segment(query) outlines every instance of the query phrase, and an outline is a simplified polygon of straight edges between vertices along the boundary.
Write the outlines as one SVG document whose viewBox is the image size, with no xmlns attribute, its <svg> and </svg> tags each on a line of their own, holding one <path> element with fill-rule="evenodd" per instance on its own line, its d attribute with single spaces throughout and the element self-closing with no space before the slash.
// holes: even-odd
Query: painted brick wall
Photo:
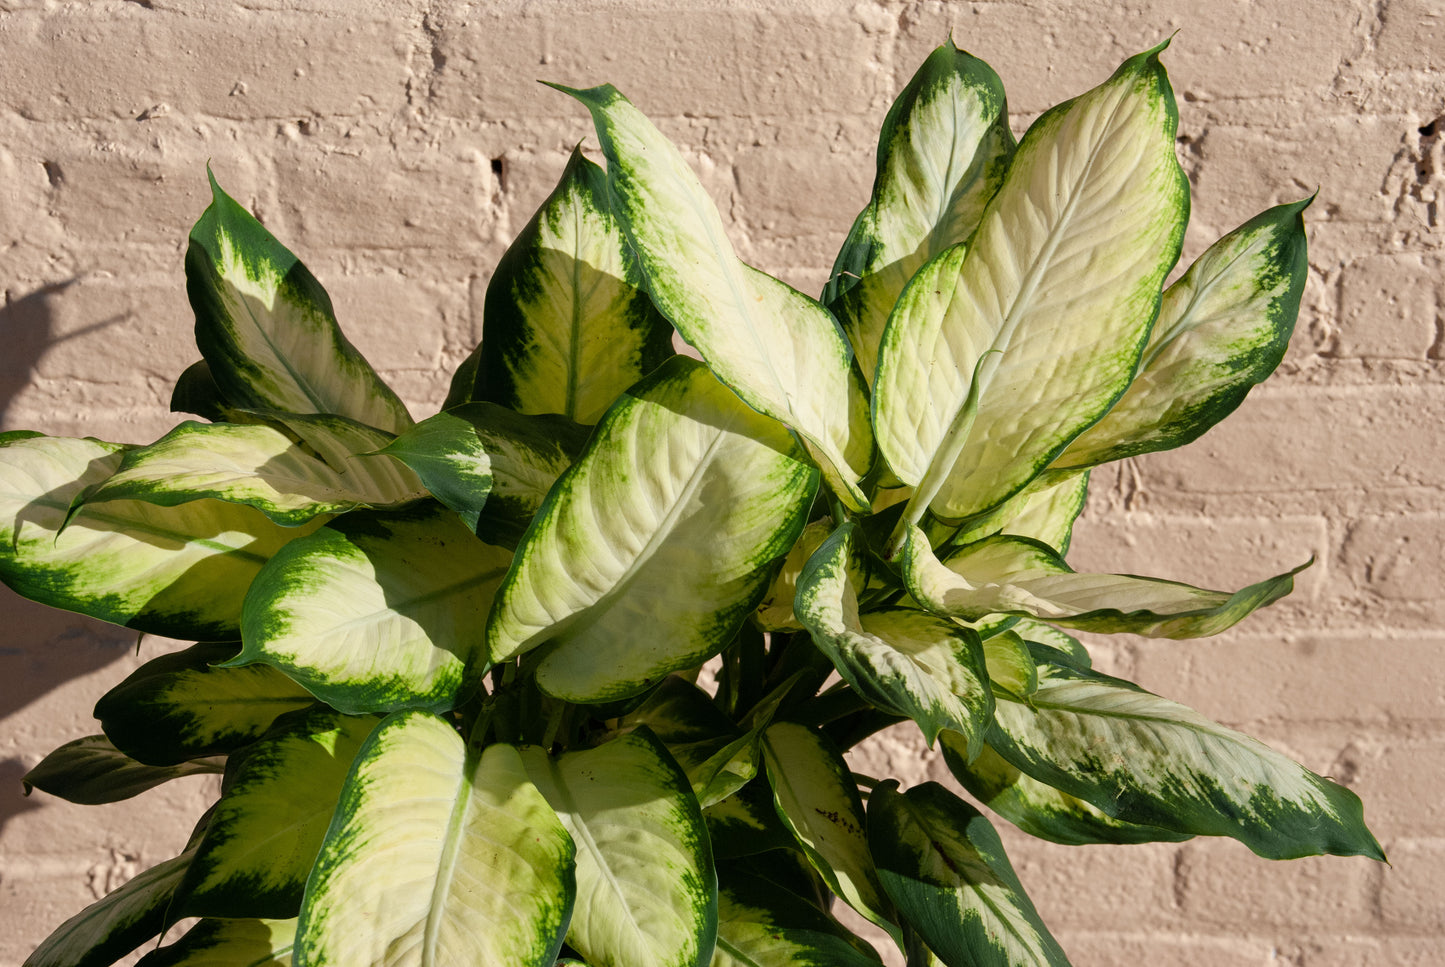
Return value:
<svg viewBox="0 0 1445 967">
<path fill-rule="evenodd" d="M 1445 533 L 1442 364 L 1445 239 L 1445 9 L 1438 0 L 991 0 L 987 2 L 636 0 L 597 2 L 346 0 L 0 0 L 0 426 L 142 443 L 166 430 L 169 383 L 195 357 L 180 267 L 187 231 L 206 203 L 205 165 L 305 260 L 331 292 L 346 331 L 421 416 L 437 407 L 451 369 L 479 338 L 481 296 L 496 258 L 548 191 L 589 123 L 572 101 L 533 82 L 615 83 L 677 140 L 719 203 L 743 258 L 815 292 L 870 184 L 877 127 L 892 97 L 928 51 L 947 37 L 993 64 L 1005 81 L 1017 132 L 1046 107 L 1103 80 L 1124 57 L 1179 31 L 1166 58 L 1182 109 L 1178 152 L 1195 190 L 1185 258 L 1265 207 L 1320 191 L 1309 213 L 1311 275 L 1295 340 L 1280 373 L 1230 420 L 1193 446 L 1100 470 L 1071 557 L 1075 566 L 1152 574 L 1221 587 L 1259 579 L 1314 555 L 1295 595 L 1228 634 L 1202 642 L 1099 641 L 1097 662 L 1271 743 L 1358 791 L 1394 866 L 1333 858 L 1270 864 L 1232 842 L 1071 850 L 1004 833 L 1023 881 L 1078 967 L 1153 965 L 1349 967 L 1440 963 L 1445 917 L 1445 605 L 1440 594 Z M 0 964 L 18 964 L 55 924 L 138 871 L 175 853 L 216 783 L 189 779 L 121 805 L 87 808 L 19 794 L 19 777 L 55 745 L 96 730 L 89 707 L 113 682 L 170 645 L 28 604 L 0 588 L 6 635 L 0 646 Z M 886 735 L 858 755 L 863 771 L 940 775 L 939 761 L 902 733 Z"/>
</svg>

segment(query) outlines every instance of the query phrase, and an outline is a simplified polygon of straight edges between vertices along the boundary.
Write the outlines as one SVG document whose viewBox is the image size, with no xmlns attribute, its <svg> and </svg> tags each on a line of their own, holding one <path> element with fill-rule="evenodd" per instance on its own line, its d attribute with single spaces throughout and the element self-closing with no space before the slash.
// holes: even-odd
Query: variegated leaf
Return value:
<svg viewBox="0 0 1445 967">
<path fill-rule="evenodd" d="M 487 625 L 488 646 L 494 664 L 545 645 L 535 658 L 537 684 L 548 694 L 571 701 L 600 702 L 636 694 L 671 671 L 699 664 L 730 642 L 771 581 L 773 565 L 797 540 L 818 476 L 780 425 L 745 406 L 698 361 L 677 355 L 627 392 L 595 431 L 586 453 L 555 485 L 526 536 L 500 589 Z"/>
<path fill-rule="evenodd" d="M 1162 638 L 1195 638 L 1216 634 L 1292 591 L 1294 576 L 1310 563 L 1232 593 L 1201 589 L 1175 582 L 1125 575 L 1075 573 L 1052 549 L 1039 542 L 1007 536 L 995 537 L 967 546 L 940 564 L 920 531 L 911 528 L 897 558 L 909 590 L 920 603 L 936 613 L 974 620 L 990 614 L 1023 614 L 1075 629 L 1107 633 L 1124 632 Z"/>
<path fill-rule="evenodd" d="M 869 203 L 857 217 L 837 259 L 823 298 L 839 319 L 852 344 L 863 374 L 872 382 L 884 326 L 908 280 L 929 259 L 950 246 L 967 241 L 977 226 L 985 205 L 998 188 L 1015 147 L 1002 83 L 989 65 L 956 48 L 951 39 L 931 53 L 889 109 L 879 139 L 877 173 Z"/>
<path fill-rule="evenodd" d="M 210 370 L 208 363 L 203 358 L 186 368 L 177 379 L 172 392 L 169 406 L 170 412 L 194 414 L 212 422 L 244 422 L 230 419 L 237 409 L 226 401 Z"/>
<path fill-rule="evenodd" d="M 170 900 L 193 855 L 193 848 L 136 875 L 69 919 L 47 937 L 24 962 L 23 967 L 107 967 L 162 931 Z"/>
<path fill-rule="evenodd" d="M 1092 663 L 1090 654 L 1081 642 L 1062 630 L 1037 619 L 1026 617 L 1011 619 L 1010 629 L 1026 641 L 1046 646 L 1066 656 L 1068 664 L 1084 668 L 1090 668 Z"/>
<path fill-rule="evenodd" d="M 280 717 L 266 735 L 229 759 L 221 795 L 194 857 L 172 901 L 171 917 L 233 917 L 283 919 L 297 915 L 306 883 L 355 757 L 380 719 L 375 716 L 346 716 L 320 705 Z"/>
<path fill-rule="evenodd" d="M 717 931 L 717 882 L 703 818 L 689 782 L 658 739 L 645 726 L 592 749 L 573 751 L 554 757 L 535 745 L 522 750 L 525 768 L 576 843 L 576 902 L 566 939 L 593 967 L 701 967 L 708 962 Z"/>
<path fill-rule="evenodd" d="M 829 517 L 808 523 L 789 552 L 754 614 L 754 621 L 763 631 L 772 632 L 804 630 L 794 613 L 793 604 L 797 589 L 797 582 L 806 563 L 835 529 L 836 523 Z"/>
<path fill-rule="evenodd" d="M 1001 688 L 1015 698 L 1025 700 L 1037 689 L 1036 667 L 1026 641 L 1012 630 L 1005 630 L 984 639 L 982 643 L 982 650 L 989 683 L 995 689 Z M 970 754 L 978 752 L 979 746 L 971 745 Z"/>
<path fill-rule="evenodd" d="M 93 805 L 114 802 L 130 798 L 173 779 L 190 775 L 219 773 L 225 769 L 224 760 L 213 758 L 198 759 L 165 766 L 148 765 L 134 760 L 116 748 L 105 735 L 92 735 L 68 742 L 49 754 L 22 778 L 22 787 L 27 796 L 34 788 L 74 803 Z"/>
<path fill-rule="evenodd" d="M 412 425 L 405 406 L 340 331 L 327 292 L 302 263 L 210 178 L 213 200 L 191 232 L 186 259 L 187 290 L 196 316 L 196 341 L 217 385 L 231 404 L 243 407 L 260 407 L 295 413 L 327 413 L 345 416 L 394 433 Z"/>
<path fill-rule="evenodd" d="M 614 209 L 636 251 L 654 303 L 724 382 L 750 405 L 796 430 L 822 469 L 826 481 L 853 510 L 865 509 L 868 501 L 856 484 L 871 464 L 872 446 L 866 393 L 848 345 L 835 320 L 823 306 L 777 280 L 742 263 L 735 254 L 715 205 L 678 150 L 615 87 L 606 85 L 586 90 L 561 89 L 580 100 L 591 112 L 608 166 L 608 178 Z"/>
<path fill-rule="evenodd" d="M 399 436 L 380 451 L 404 462 L 438 500 L 460 515 L 485 541 L 514 547 L 558 476 L 579 456 L 587 439 L 588 429 L 559 415 L 524 416 L 492 403 L 469 403 L 437 414 Z"/>
<path fill-rule="evenodd" d="M 1068 960 L 1023 890 L 995 830 L 979 812 L 937 783 L 929 782 L 900 793 L 891 779 L 874 790 L 868 806 L 868 837 L 877 861 L 880 880 L 905 917 L 945 967 L 1068 967 Z"/>
<path fill-rule="evenodd" d="M 0 436 L 0 579 L 25 598 L 154 634 L 207 641 L 238 638 L 241 601 L 255 574 L 278 549 L 320 523 L 297 529 L 281 528 L 250 507 L 203 499 L 172 508 L 141 501 L 113 501 L 71 509 L 88 490 L 108 479 L 123 460 L 123 448 L 95 440 L 8 434 Z"/>
<path fill-rule="evenodd" d="M 1308 272 L 1303 212 L 1313 198 L 1267 210 L 1216 242 L 1164 293 L 1157 321 L 1143 355 L 1140 370 L 1125 394 L 1098 423 L 1081 433 L 1052 464 L 1058 470 L 1087 467 L 1133 455 L 1181 446 L 1195 439 L 1234 410 L 1253 386 L 1267 377 L 1283 358 L 1296 318 Z"/>
<path fill-rule="evenodd" d="M 1088 471 L 1044 474 L 1036 478 L 1021 491 L 981 518 L 954 530 L 949 543 L 956 546 L 972 543 L 997 534 L 1032 538 L 1043 542 L 1053 548 L 1062 556 L 1068 552 L 1074 523 L 1084 508 L 1087 499 Z"/>
<path fill-rule="evenodd" d="M 727 797 L 703 809 L 713 855 L 717 860 L 794 848 L 795 842 L 791 833 L 782 823 L 774 807 L 770 788 L 764 777 L 758 777 Z"/>
<path fill-rule="evenodd" d="M 970 244 L 946 250 L 921 268 L 903 294 L 884 334 L 875 383 L 874 422 L 879 446 L 894 474 L 916 489 L 908 519 L 916 522 L 926 507 L 945 520 L 963 520 L 993 509 L 1045 468 L 1070 439 L 1099 418 L 1126 389 L 1156 315 L 1163 279 L 1177 258 L 1188 209 L 1188 187 L 1175 156 L 1176 107 L 1156 49 L 1130 59 L 1104 84 L 1043 114 L 1025 135 Z M 979 398 L 976 415 L 966 403 L 972 394 Z"/>
<path fill-rule="evenodd" d="M 232 643 L 200 643 L 182 651 L 166 654 L 144 664 L 100 699 L 94 712 L 108 738 L 127 754 L 141 762 L 164 766 L 179 764 L 198 757 L 229 754 L 263 735 L 280 715 L 316 704 L 313 696 L 276 668 L 260 664 L 237 668 L 216 667 L 236 656 L 239 647 Z"/>
<path fill-rule="evenodd" d="M 1035 837 L 1067 845 L 1178 842 L 1192 838 L 1189 833 L 1126 822 L 1113 818 L 1088 802 L 1024 774 L 987 746 L 970 762 L 963 738 L 945 732 L 940 742 L 944 757 L 953 775 L 968 792 L 996 813 Z"/>
<path fill-rule="evenodd" d="M 881 963 L 876 952 L 826 913 L 766 879 L 741 872 L 732 872 L 721 878 L 719 894 L 719 923 L 717 945 L 708 967 L 877 967 Z"/>
<path fill-rule="evenodd" d="M 1060 664 L 1040 663 L 1038 688 L 1027 704 L 1000 699 L 989 744 L 1013 766 L 1056 789 L 1085 800 L 1115 819 L 1187 833 L 1233 837 L 1266 858 L 1281 859 L 1320 854 L 1363 855 L 1383 860 L 1381 848 L 1364 825 L 1360 800 L 1351 791 L 1316 775 L 1260 742 L 1210 721 L 1190 709 L 1115 678 Z"/>
<path fill-rule="evenodd" d="M 483 628 L 494 591 L 508 567 L 511 552 L 480 542 L 454 515 L 426 506 L 407 514 L 348 514 L 280 552 L 258 576 L 247 598 L 243 615 L 243 651 L 230 665 L 264 662 L 277 667 L 335 709 L 350 713 L 385 712 L 402 708 L 451 709 L 474 688 L 487 666 Z"/>
<path fill-rule="evenodd" d="M 671 328 L 645 293 L 640 269 L 608 200 L 607 173 L 584 157 L 579 148 L 574 150 L 558 185 L 501 258 L 486 290 L 483 331 L 471 400 L 487 400 L 524 414 L 559 414 L 580 424 L 595 424 L 617 396 L 672 354 Z"/>
<path fill-rule="evenodd" d="M 855 523 L 842 524 L 811 558 L 800 576 L 794 610 L 820 649 L 828 656 L 842 677 L 875 707 L 913 718 L 930 747 L 940 730 L 949 729 L 969 735 L 981 743 L 991 715 L 992 703 L 979 636 L 949 620 L 916 609 L 892 608 L 859 615 L 856 587 L 849 577 L 849 563 L 854 554 Z"/>
<path fill-rule="evenodd" d="M 208 919 L 200 921 L 175 943 L 153 950 L 137 962 L 137 967 L 290 967 L 296 921 L 292 919 L 275 921 L 251 919 Z"/>
<path fill-rule="evenodd" d="M 499 743 L 471 753 L 451 725 L 425 712 L 398 712 L 385 719 L 360 752 L 307 887 L 297 932 L 295 967 L 452 967 L 553 967 L 574 901 L 573 841 L 528 776 L 516 748 Z"/>
<path fill-rule="evenodd" d="M 90 504 L 116 500 L 141 500 L 171 507 L 198 499 L 215 499 L 254 507 L 282 526 L 296 526 L 324 514 L 340 513 L 359 507 L 394 507 L 427 495 L 419 479 L 401 463 L 388 456 L 359 455 L 391 442 L 387 434 L 333 416 L 292 421 L 305 431 L 306 443 L 324 456 L 320 460 L 284 431 L 267 424 L 205 424 L 187 421 L 151 445 L 127 452 L 119 470 L 85 500 Z"/>
<path fill-rule="evenodd" d="M 879 882 L 865 832 L 865 818 L 857 787 L 839 751 L 818 731 L 797 723 L 779 722 L 766 729 L 763 740 L 764 758 L 777 812 L 830 890 L 870 921 L 887 931 L 902 949 L 903 937 L 893 919 L 894 912 Z"/>
</svg>

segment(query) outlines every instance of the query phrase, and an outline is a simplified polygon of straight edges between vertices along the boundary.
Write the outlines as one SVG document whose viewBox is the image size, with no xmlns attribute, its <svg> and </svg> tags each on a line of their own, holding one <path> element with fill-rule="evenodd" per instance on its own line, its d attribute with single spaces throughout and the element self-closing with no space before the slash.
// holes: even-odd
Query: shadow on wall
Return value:
<svg viewBox="0 0 1445 967">
<path fill-rule="evenodd" d="M 4 636 L 0 636 L 0 722 L 5 722 L 37 700 L 69 681 L 87 675 L 129 654 L 138 639 L 135 632 L 31 602 L 0 586 L 0 618 L 4 625 Z M 16 397 L 30 384 L 42 356 L 60 339 L 82 336 L 120 320 L 106 319 L 63 337 L 56 332 L 56 302 L 79 278 L 71 278 L 13 299 L 8 291 L 0 311 L 0 427 L 9 428 L 9 410 Z M 12 756 L 0 758 L 0 830 L 18 814 L 41 806 L 43 797 L 24 798 L 20 781 L 31 763 Z M 99 729 L 76 723 L 81 732 L 95 732 Z M 4 731 L 14 736 L 12 726 Z"/>
</svg>

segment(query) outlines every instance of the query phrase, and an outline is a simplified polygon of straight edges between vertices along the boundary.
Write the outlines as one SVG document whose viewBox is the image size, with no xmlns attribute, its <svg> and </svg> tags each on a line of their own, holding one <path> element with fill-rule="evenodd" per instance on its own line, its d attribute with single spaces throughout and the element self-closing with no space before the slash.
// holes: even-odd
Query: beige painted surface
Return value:
<svg viewBox="0 0 1445 967">
<path fill-rule="evenodd" d="M 870 186 L 877 127 L 891 99 L 925 54 L 947 36 L 994 65 L 1006 83 L 1017 132 L 1044 108 L 1103 80 L 1124 57 L 1179 31 L 1165 57 L 1181 103 L 1179 154 L 1196 191 L 1185 258 L 1265 207 L 1320 190 L 1309 215 L 1311 275 L 1295 340 L 1280 373 L 1225 424 L 1191 447 L 1098 471 L 1072 563 L 1234 587 L 1316 556 L 1293 597 L 1216 640 L 1100 644 L 1098 663 L 1264 739 L 1357 791 L 1394 867 L 1335 857 L 1270 864 L 1232 842 L 1070 850 L 1004 832 L 1023 881 L 1077 966 L 1138 965 L 1346 967 L 1445 963 L 1445 652 L 1442 325 L 1445 177 L 1445 5 L 1439 0 L 994 0 L 990 2 L 663 2 L 220 0 L 0 1 L 0 426 L 144 442 L 167 429 L 169 383 L 195 356 L 181 268 L 187 230 L 206 204 L 204 165 L 304 259 L 332 293 L 344 328 L 421 416 L 435 410 L 452 368 L 479 338 L 481 295 L 498 256 L 559 175 L 570 146 L 591 134 L 582 110 L 534 78 L 584 86 L 612 80 L 677 140 L 717 199 L 743 257 L 815 292 Z M 18 964 L 54 925 L 140 869 L 173 855 L 216 784 L 192 779 L 121 805 L 89 808 L 19 794 L 19 777 L 55 745 L 96 730 L 89 708 L 108 687 L 168 645 L 48 610 L 0 593 L 0 964 Z M 938 775 L 939 763 L 904 734 L 863 751 L 864 771 Z"/>
</svg>

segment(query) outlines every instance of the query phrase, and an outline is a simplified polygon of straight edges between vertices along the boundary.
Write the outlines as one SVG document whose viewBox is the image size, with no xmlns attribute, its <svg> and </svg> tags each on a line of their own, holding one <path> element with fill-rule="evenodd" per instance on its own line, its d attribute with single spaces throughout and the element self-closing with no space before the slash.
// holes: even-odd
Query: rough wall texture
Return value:
<svg viewBox="0 0 1445 967">
<path fill-rule="evenodd" d="M 1445 9 L 1438 0 L 1077 0 L 984 2 L 633 0 L 603 2 L 262 0 L 0 1 L 0 427 L 145 442 L 169 427 L 169 382 L 195 357 L 181 271 L 186 232 L 207 202 L 204 166 L 307 261 L 332 294 L 346 331 L 421 416 L 439 404 L 449 372 L 479 337 L 481 299 L 492 265 L 559 175 L 571 145 L 591 134 L 583 112 L 533 78 L 583 86 L 612 80 L 681 144 L 721 206 L 743 258 L 815 292 L 871 182 L 876 129 L 891 98 L 927 52 L 947 36 L 995 66 L 1007 85 L 1016 131 L 1046 107 L 1102 81 L 1122 58 L 1179 31 L 1165 58 L 1180 99 L 1179 153 L 1195 192 L 1185 259 L 1262 208 L 1320 190 L 1309 215 L 1311 275 L 1295 340 L 1280 373 L 1222 426 L 1191 447 L 1100 470 L 1071 555 L 1075 565 L 1155 574 L 1217 587 L 1242 585 L 1315 555 L 1294 597 L 1211 641 L 1100 643 L 1099 663 L 1271 743 L 1357 790 L 1394 867 L 1349 858 L 1267 863 L 1233 842 L 1069 850 L 1005 834 L 1022 879 L 1078 967 L 1125 964 L 1338 966 L 1439 964 L 1445 919 L 1445 607 L 1440 596 L 1445 505 L 1441 503 L 1445 260 Z M 140 662 L 169 647 L 27 603 L 0 588 L 6 635 L 0 647 L 0 963 L 17 964 L 60 921 L 140 869 L 172 855 L 216 786 L 194 778 L 114 807 L 81 807 L 19 794 L 19 777 L 55 745 L 96 730 L 91 703 Z M 939 764 L 900 733 L 862 752 L 866 772 L 940 773 Z"/>
</svg>

